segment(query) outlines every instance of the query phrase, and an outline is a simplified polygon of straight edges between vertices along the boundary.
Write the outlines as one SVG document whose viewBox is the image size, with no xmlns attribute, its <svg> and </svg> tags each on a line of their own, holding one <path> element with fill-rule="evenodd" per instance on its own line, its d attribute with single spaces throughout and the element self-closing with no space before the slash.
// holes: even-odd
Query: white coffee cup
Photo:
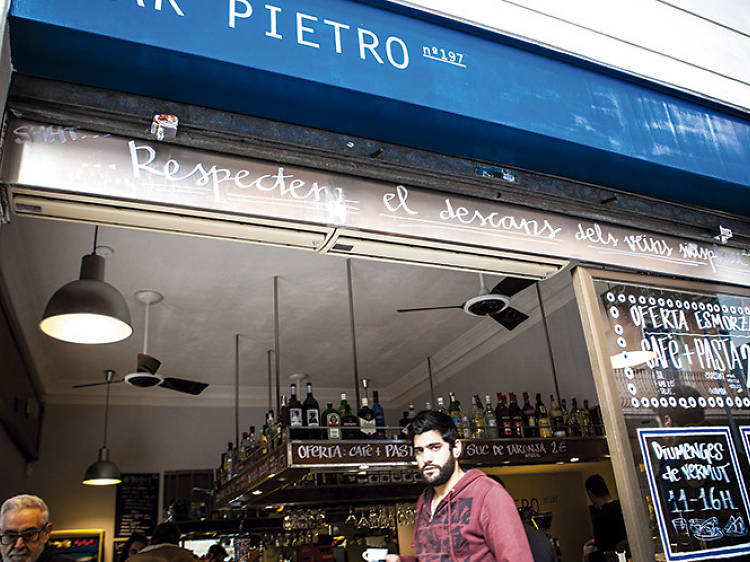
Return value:
<svg viewBox="0 0 750 562">
<path fill-rule="evenodd" d="M 369 562 L 377 562 L 384 561 L 388 553 L 388 548 L 368 548 L 363 552 L 362 557 L 365 560 Z"/>
</svg>

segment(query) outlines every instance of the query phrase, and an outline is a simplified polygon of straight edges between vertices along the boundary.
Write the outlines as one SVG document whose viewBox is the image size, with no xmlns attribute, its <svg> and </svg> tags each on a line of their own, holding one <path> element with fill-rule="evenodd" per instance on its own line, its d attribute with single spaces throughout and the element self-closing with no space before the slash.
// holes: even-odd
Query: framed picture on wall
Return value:
<svg viewBox="0 0 750 562">
<path fill-rule="evenodd" d="M 76 529 L 74 530 L 52 530 L 48 545 L 56 555 L 71 560 L 78 562 L 103 562 L 103 553 L 104 529 Z"/>
</svg>

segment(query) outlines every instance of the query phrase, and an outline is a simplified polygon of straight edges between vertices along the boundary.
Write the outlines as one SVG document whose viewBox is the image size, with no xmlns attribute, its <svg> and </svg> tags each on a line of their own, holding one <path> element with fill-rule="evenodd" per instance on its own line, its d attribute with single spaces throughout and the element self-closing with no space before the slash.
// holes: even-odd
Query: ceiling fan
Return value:
<svg viewBox="0 0 750 562">
<path fill-rule="evenodd" d="M 444 309 L 462 309 L 469 315 L 481 317 L 487 316 L 498 322 L 508 330 L 512 330 L 529 317 L 525 314 L 509 305 L 510 298 L 519 292 L 537 282 L 530 279 L 507 277 L 498 283 L 489 291 L 484 282 L 484 275 L 480 273 L 480 294 L 459 305 L 398 309 L 397 312 L 407 312 Z"/>
<path fill-rule="evenodd" d="M 168 389 L 193 395 L 199 395 L 209 384 L 180 378 L 164 377 L 156 373 L 162 362 L 147 353 L 147 346 L 149 329 L 149 305 L 160 302 L 164 297 L 156 291 L 137 291 L 136 298 L 145 305 L 144 349 L 142 353 L 137 353 L 137 367 L 136 372 L 127 375 L 122 379 L 110 381 L 116 383 L 124 382 L 133 386 L 144 388 L 157 386 Z M 107 382 L 99 382 L 76 385 L 72 388 L 80 388 L 108 384 Z"/>
</svg>

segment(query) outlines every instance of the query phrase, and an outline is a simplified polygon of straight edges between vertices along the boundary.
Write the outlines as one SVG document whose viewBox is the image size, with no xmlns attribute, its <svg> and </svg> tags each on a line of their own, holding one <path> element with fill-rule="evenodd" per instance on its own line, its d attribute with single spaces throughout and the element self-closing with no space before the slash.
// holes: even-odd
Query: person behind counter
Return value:
<svg viewBox="0 0 750 562">
<path fill-rule="evenodd" d="M 21 494 L 7 499 L 0 508 L 0 546 L 3 562 L 62 562 L 62 558 L 53 553 L 52 549 L 47 546 L 52 526 L 49 520 L 49 511 L 45 502 L 39 497 L 33 495 Z"/>
<path fill-rule="evenodd" d="M 417 501 L 414 536 L 413 540 L 418 557 L 388 554 L 386 562 L 414 562 L 418 560 L 460 560 L 510 562 L 533 562 L 531 551 L 513 500 L 503 487 L 478 470 L 463 471 L 458 462 L 463 448 L 455 425 L 449 415 L 434 411 L 423 411 L 416 415 L 408 429 L 408 436 L 412 440 L 418 468 L 428 486 Z"/>
<path fill-rule="evenodd" d="M 210 546 L 206 555 L 202 559 L 207 562 L 224 562 L 228 554 L 224 548 L 221 544 L 216 543 Z"/>
<path fill-rule="evenodd" d="M 555 548 L 547 534 L 524 521 L 522 523 L 532 554 L 534 562 L 557 562 L 558 558 L 555 551 Z M 504 482 L 498 475 L 487 475 L 506 489 Z"/>
<path fill-rule="evenodd" d="M 594 539 L 584 544 L 583 555 L 584 562 L 604 562 L 605 558 L 604 551 L 627 550 L 627 535 L 620 502 L 612 498 L 605 482 L 601 475 L 595 474 L 585 480 L 585 487 L 592 504 L 589 508 L 593 529 Z"/>
<path fill-rule="evenodd" d="M 168 522 L 160 523 L 155 529 L 151 537 L 150 545 L 145 547 L 138 553 L 128 558 L 128 562 L 196 562 L 200 559 L 195 556 L 191 551 L 178 546 L 179 541 L 181 534 L 179 528 L 174 523 Z"/>
<path fill-rule="evenodd" d="M 142 533 L 138 532 L 134 532 L 121 547 L 118 559 L 119 562 L 124 562 L 130 557 L 136 554 L 149 544 L 148 538 Z"/>
</svg>

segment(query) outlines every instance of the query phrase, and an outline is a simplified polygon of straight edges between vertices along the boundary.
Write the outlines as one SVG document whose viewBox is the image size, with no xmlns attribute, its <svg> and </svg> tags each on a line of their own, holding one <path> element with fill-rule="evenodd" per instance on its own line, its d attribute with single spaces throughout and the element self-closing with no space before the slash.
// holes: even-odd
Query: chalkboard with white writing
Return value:
<svg viewBox="0 0 750 562">
<path fill-rule="evenodd" d="M 117 485 L 116 496 L 115 537 L 128 537 L 134 532 L 138 531 L 150 535 L 157 522 L 158 512 L 159 484 L 159 473 L 131 473 L 122 475 L 122 483 Z"/>
<path fill-rule="evenodd" d="M 638 429 L 638 434 L 655 512 L 667 561 L 707 560 L 750 553 L 750 516 L 747 492 L 728 427 L 692 427 L 680 428 Z"/>
</svg>

